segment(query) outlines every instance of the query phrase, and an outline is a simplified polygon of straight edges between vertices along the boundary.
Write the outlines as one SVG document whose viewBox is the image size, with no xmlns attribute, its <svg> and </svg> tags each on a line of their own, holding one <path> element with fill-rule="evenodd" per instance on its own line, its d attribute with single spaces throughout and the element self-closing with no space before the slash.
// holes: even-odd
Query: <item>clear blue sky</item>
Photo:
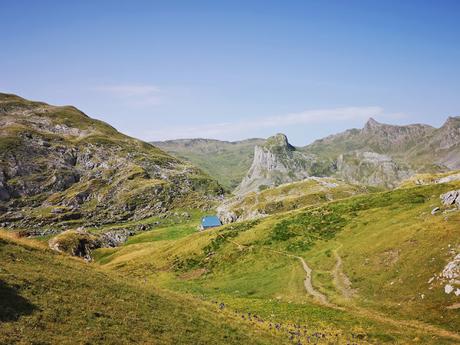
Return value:
<svg viewBox="0 0 460 345">
<path fill-rule="evenodd" d="M 234 140 L 249 137 L 265 137 L 277 132 L 285 132 L 294 144 L 303 145 L 317 138 L 351 127 L 361 127 L 367 117 L 372 116 L 383 122 L 402 123 L 422 122 L 440 126 L 448 115 L 460 115 L 460 1 L 305 1 L 43 1 L 0 0 L 0 90 L 55 104 L 73 104 L 92 116 L 108 122 L 123 132 L 147 140 L 181 137 L 209 137 Z"/>
</svg>

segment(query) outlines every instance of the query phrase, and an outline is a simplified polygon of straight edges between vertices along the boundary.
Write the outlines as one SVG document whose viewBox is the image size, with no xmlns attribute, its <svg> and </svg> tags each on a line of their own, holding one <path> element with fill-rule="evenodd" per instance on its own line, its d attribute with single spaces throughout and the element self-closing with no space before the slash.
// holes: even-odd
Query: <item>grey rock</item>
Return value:
<svg viewBox="0 0 460 345">
<path fill-rule="evenodd" d="M 264 144 L 255 146 L 253 162 L 247 174 L 242 181 L 239 186 L 235 189 L 234 194 L 241 195 L 251 192 L 256 192 L 263 188 L 267 188 L 290 182 L 301 180 L 309 176 L 311 168 L 317 161 L 316 156 L 299 151 L 288 142 L 287 137 L 283 134 L 278 134 L 269 138 Z"/>
<path fill-rule="evenodd" d="M 0 183 L 0 201 L 6 201 L 10 200 L 11 196 L 7 189 Z"/>
<path fill-rule="evenodd" d="M 346 181 L 352 183 L 393 188 L 397 186 L 398 182 L 411 176 L 413 172 L 410 168 L 394 161 L 390 156 L 368 151 L 363 152 L 357 151 L 339 155 L 337 162 L 337 175 Z"/>
<path fill-rule="evenodd" d="M 440 207 L 436 207 L 432 209 L 431 214 L 434 215 L 440 211 Z"/>
<path fill-rule="evenodd" d="M 109 231 L 102 234 L 99 237 L 101 247 L 116 247 L 126 242 L 128 238 L 134 234 L 135 234 L 135 232 L 127 229 L 116 229 L 118 230 Z"/>
<path fill-rule="evenodd" d="M 457 203 L 457 206 L 460 202 L 460 190 L 454 190 L 450 191 L 441 195 L 440 198 L 442 202 L 445 206 L 449 206 L 453 205 Z"/>
</svg>

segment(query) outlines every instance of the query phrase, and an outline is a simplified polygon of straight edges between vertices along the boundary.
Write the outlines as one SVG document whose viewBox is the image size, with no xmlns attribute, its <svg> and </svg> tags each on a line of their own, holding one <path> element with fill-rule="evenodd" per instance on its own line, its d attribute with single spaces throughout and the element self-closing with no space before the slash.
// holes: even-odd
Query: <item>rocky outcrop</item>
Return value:
<svg viewBox="0 0 460 345">
<path fill-rule="evenodd" d="M 287 137 L 283 134 L 278 134 L 269 138 L 263 145 L 259 145 L 255 147 L 253 162 L 247 174 L 238 187 L 235 189 L 234 194 L 238 195 L 242 195 L 250 192 L 263 190 L 265 188 L 270 188 L 285 183 L 301 180 L 311 175 L 314 170 L 320 163 L 317 156 L 302 152 L 298 150 L 288 142 Z"/>
<path fill-rule="evenodd" d="M 453 170 L 460 169 L 460 117 L 449 117 L 441 128 L 437 129 L 434 134 L 425 145 L 421 144 L 420 151 L 427 156 L 432 158 L 435 163 L 446 167 Z"/>
<path fill-rule="evenodd" d="M 460 190 L 453 190 L 451 191 L 450 191 L 441 195 L 440 198 L 444 206 L 450 206 L 455 205 L 460 208 Z"/>
<path fill-rule="evenodd" d="M 81 228 L 76 230 L 68 230 L 59 233 L 49 241 L 49 246 L 52 250 L 83 258 L 88 261 L 92 261 L 92 251 L 99 248 L 110 248 L 117 247 L 123 244 L 132 236 L 140 232 L 148 230 L 150 228 L 143 225 L 132 228 L 119 228 L 112 230 L 99 233 L 90 233 Z"/>
<path fill-rule="evenodd" d="M 121 245 L 127 241 L 129 237 L 134 235 L 137 232 L 129 229 L 118 229 L 116 230 L 108 231 L 101 234 L 100 233 L 99 239 L 101 248 L 102 247 L 117 247 Z"/>
<path fill-rule="evenodd" d="M 88 261 L 92 260 L 91 254 L 92 250 L 96 249 L 101 247 L 101 243 L 97 236 L 93 235 L 81 230 L 70 230 L 63 232 L 53 238 L 49 242 L 49 247 L 53 250 L 75 256 L 83 258 Z"/>
<path fill-rule="evenodd" d="M 410 168 L 394 161 L 391 157 L 373 152 L 352 152 L 354 153 L 342 154 L 337 158 L 337 170 L 336 174 L 346 181 L 353 183 L 393 188 L 397 186 L 398 182 L 411 176 L 413 172 Z"/>
</svg>

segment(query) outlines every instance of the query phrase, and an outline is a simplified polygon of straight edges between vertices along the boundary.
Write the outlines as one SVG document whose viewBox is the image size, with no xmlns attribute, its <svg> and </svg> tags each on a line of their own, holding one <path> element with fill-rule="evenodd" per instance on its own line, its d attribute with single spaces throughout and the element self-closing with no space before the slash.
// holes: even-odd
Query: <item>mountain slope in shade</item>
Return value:
<svg viewBox="0 0 460 345">
<path fill-rule="evenodd" d="M 68 106 L 59 107 L 27 100 L 14 95 L 0 94 L 0 206 L 2 210 L 0 220 L 3 225 L 33 226 L 39 228 L 51 223 L 55 228 L 59 222 L 68 222 L 77 225 L 85 219 L 85 225 L 107 223 L 130 219 L 139 219 L 185 205 L 190 206 L 207 206 L 212 198 L 222 192 L 220 186 L 207 175 L 190 164 L 173 157 L 149 144 L 122 134 L 103 122 L 92 119 L 74 107 Z"/>
</svg>

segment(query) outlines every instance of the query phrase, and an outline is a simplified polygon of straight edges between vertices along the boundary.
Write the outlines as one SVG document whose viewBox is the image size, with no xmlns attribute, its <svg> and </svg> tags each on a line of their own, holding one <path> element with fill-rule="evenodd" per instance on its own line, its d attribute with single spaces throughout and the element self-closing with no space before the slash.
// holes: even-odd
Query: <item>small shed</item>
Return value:
<svg viewBox="0 0 460 345">
<path fill-rule="evenodd" d="M 203 230 L 215 227 L 221 226 L 222 224 L 220 220 L 217 216 L 206 216 L 202 218 L 201 223 L 201 230 Z"/>
</svg>

